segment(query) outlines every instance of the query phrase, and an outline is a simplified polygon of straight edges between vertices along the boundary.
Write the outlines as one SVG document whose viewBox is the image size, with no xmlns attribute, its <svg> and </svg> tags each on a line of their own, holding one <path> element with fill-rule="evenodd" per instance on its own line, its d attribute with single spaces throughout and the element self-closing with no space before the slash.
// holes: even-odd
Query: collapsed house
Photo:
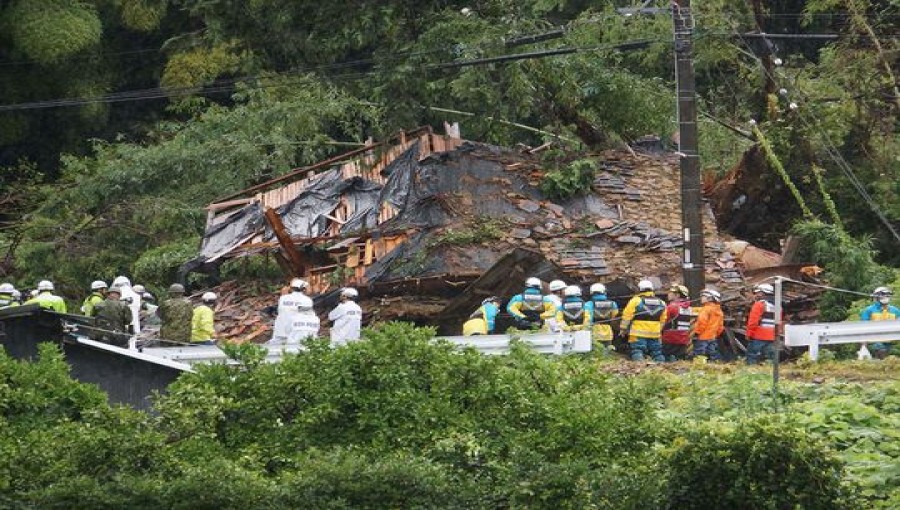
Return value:
<svg viewBox="0 0 900 510">
<path fill-rule="evenodd" d="M 640 278 L 651 278 L 659 287 L 681 281 L 681 223 L 678 156 L 658 148 L 608 151 L 590 156 L 597 166 L 591 191 L 563 200 L 549 200 L 539 187 L 546 171 L 536 150 L 514 150 L 461 139 L 454 125 L 447 134 L 436 134 L 429 127 L 403 133 L 239 192 L 209 205 L 207 226 L 198 258 L 185 265 L 183 271 L 211 269 L 226 260 L 267 253 L 275 257 L 287 277 L 298 276 L 309 281 L 312 292 L 327 300 L 337 288 L 350 285 L 360 288 L 371 319 L 384 320 L 399 318 L 438 326 L 443 333 L 452 333 L 487 295 L 507 297 L 519 292 L 525 277 L 560 278 L 576 284 L 605 283 L 613 298 L 626 299 Z M 705 208 L 706 281 L 733 298 L 745 284 L 739 265 L 715 227 L 711 211 Z"/>
</svg>

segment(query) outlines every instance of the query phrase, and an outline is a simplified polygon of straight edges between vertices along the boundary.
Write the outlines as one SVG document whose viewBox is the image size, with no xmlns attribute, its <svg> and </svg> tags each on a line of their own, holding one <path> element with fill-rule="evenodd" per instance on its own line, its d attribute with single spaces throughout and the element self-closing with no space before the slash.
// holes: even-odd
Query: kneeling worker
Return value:
<svg viewBox="0 0 900 510">
<path fill-rule="evenodd" d="M 542 328 L 544 319 L 554 318 L 557 310 L 552 298 L 543 295 L 541 280 L 535 277 L 528 277 L 523 292 L 514 296 L 507 305 L 507 311 L 516 320 L 516 328 L 524 330 L 534 330 Z"/>
<path fill-rule="evenodd" d="M 481 306 L 469 316 L 469 320 L 464 323 L 463 328 L 463 336 L 480 335 L 486 335 L 494 332 L 496 318 L 499 313 L 500 298 L 493 296 L 482 301 Z"/>
</svg>

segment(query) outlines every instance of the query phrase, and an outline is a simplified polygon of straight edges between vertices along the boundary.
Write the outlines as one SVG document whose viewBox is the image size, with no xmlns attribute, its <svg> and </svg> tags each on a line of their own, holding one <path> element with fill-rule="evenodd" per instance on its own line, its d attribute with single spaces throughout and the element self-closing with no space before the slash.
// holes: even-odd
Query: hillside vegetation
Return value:
<svg viewBox="0 0 900 510">
<path fill-rule="evenodd" d="M 151 285 L 168 285 L 172 268 L 194 255 L 204 224 L 203 205 L 217 198 L 397 130 L 446 120 L 462 122 L 464 137 L 499 144 L 558 142 L 573 153 L 620 145 L 650 133 L 668 141 L 676 129 L 671 14 L 627 15 L 615 10 L 632 3 L 549 0 L 410 1 L 382 0 L 354 5 L 313 1 L 140 0 L 20 1 L 0 3 L 0 147 L 0 251 L 0 275 L 24 287 L 49 276 L 68 295 L 81 295 L 88 281 L 127 273 Z M 783 0 L 772 2 L 722 0 L 695 3 L 695 48 L 703 163 L 711 174 L 727 171 L 753 142 L 751 119 L 786 172 L 758 169 L 784 211 L 761 242 L 772 248 L 797 219 L 825 222 L 804 230 L 804 234 L 838 249 L 810 255 L 835 269 L 876 249 L 878 262 L 896 264 L 896 241 L 874 211 L 895 222 L 898 217 L 898 95 L 895 69 L 897 3 L 872 0 Z M 760 31 L 775 34 L 836 34 L 838 39 L 773 39 L 772 44 L 743 34 Z M 805 213 L 790 196 L 785 175 L 806 199 Z M 520 58 L 523 53 L 572 50 L 555 56 Z M 497 56 L 508 60 L 477 63 Z"/>
</svg>

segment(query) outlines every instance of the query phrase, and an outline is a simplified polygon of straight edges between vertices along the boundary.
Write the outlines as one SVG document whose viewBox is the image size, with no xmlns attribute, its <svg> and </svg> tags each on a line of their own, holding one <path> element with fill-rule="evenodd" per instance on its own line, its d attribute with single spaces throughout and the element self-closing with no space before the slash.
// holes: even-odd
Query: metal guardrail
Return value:
<svg viewBox="0 0 900 510">
<path fill-rule="evenodd" d="M 591 348 L 591 331 L 579 331 L 578 332 L 544 333 L 513 335 L 483 335 L 438 337 L 461 347 L 473 347 L 483 354 L 490 355 L 500 355 L 509 353 L 513 342 L 520 341 L 527 345 L 537 352 L 543 354 L 560 355 L 579 352 L 589 352 Z"/>
<path fill-rule="evenodd" d="M 578 332 L 542 333 L 515 335 L 492 335 L 437 337 L 460 347 L 471 347 L 486 355 L 503 355 L 509 353 L 514 342 L 519 341 L 541 354 L 558 355 L 581 352 L 589 352 L 591 348 L 591 334 L 588 330 Z M 192 371 L 191 366 L 200 363 L 236 363 L 215 345 L 204 345 L 173 347 L 148 347 L 138 350 L 92 340 L 81 334 L 70 332 L 70 340 L 84 345 L 153 363 L 160 364 L 185 371 Z M 279 362 L 285 352 L 296 352 L 298 347 L 268 346 L 263 344 L 262 347 L 268 350 L 266 362 Z"/>
<path fill-rule="evenodd" d="M 785 325 L 785 345 L 792 347 L 809 347 L 809 355 L 811 360 L 817 360 L 820 346 L 838 344 L 888 342 L 900 340 L 900 320 L 888 320 L 886 321 L 868 321 L 806 324 L 802 325 Z"/>
</svg>

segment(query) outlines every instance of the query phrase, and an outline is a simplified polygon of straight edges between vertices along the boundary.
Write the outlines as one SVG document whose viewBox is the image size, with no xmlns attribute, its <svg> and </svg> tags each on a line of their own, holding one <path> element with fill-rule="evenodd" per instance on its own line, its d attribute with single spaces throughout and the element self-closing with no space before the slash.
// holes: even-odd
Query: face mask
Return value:
<svg viewBox="0 0 900 510">
<path fill-rule="evenodd" d="M 882 304 L 887 304 L 890 302 L 890 298 L 888 297 L 880 297 L 879 299 L 878 297 L 878 302 Z"/>
</svg>

